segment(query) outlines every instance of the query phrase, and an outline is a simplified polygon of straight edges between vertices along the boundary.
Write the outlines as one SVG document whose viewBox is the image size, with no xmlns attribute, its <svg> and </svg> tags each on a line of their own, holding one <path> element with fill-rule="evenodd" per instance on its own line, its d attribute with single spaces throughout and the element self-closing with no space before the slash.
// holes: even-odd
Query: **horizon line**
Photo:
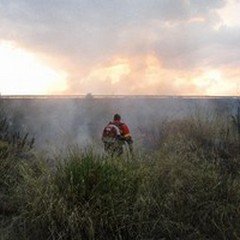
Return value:
<svg viewBox="0 0 240 240">
<path fill-rule="evenodd" d="M 208 98 L 212 99 L 227 98 L 240 98 L 240 96 L 238 95 L 172 95 L 168 94 L 164 95 L 152 94 L 139 94 L 135 95 L 123 94 L 105 94 L 107 95 L 101 94 L 93 94 L 90 93 L 86 94 L 35 94 L 8 94 L 0 95 L 0 99 L 59 99 L 91 99 L 112 98 L 186 98 L 190 99 L 199 98 Z"/>
</svg>

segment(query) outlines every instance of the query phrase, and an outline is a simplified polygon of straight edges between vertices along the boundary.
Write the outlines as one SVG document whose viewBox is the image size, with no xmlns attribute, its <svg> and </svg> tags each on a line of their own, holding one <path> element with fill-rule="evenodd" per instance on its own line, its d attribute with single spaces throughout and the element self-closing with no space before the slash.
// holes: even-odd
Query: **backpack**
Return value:
<svg viewBox="0 0 240 240">
<path fill-rule="evenodd" d="M 115 143 L 117 140 L 120 135 L 121 137 L 121 134 L 119 126 L 110 122 L 103 130 L 102 135 L 102 141 L 105 143 Z"/>
</svg>

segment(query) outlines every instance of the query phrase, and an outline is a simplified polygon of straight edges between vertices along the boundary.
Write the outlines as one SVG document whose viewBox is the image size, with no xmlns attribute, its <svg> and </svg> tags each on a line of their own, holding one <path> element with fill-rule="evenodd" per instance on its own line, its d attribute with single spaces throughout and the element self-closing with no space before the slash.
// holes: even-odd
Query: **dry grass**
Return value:
<svg viewBox="0 0 240 240">
<path fill-rule="evenodd" d="M 240 197 L 239 158 L 238 137 L 234 130 L 238 121 L 220 121 L 216 119 L 208 120 L 200 117 L 160 123 L 159 128 L 163 132 L 161 140 L 158 133 L 151 136 L 160 141 L 151 150 L 140 154 L 136 153 L 134 159 L 112 158 L 98 154 L 91 150 L 82 151 L 74 148 L 50 161 L 48 159 L 26 154 L 30 149 L 21 147 L 21 154 L 16 154 L 17 145 L 13 145 L 5 139 L 0 140 L 0 195 L 1 199 L 8 203 L 0 209 L 1 225 L 1 239 L 90 239 L 200 239 L 240 239 L 240 211 L 239 207 Z"/>
</svg>

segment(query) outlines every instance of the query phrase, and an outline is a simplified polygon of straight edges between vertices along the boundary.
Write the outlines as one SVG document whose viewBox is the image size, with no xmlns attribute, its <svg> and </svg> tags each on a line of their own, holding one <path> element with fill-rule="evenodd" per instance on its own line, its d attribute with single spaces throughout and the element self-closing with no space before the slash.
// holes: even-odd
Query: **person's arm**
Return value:
<svg viewBox="0 0 240 240">
<path fill-rule="evenodd" d="M 121 126 L 122 134 L 122 135 L 124 139 L 128 144 L 132 144 L 133 142 L 133 140 L 128 127 L 126 124 L 124 124 Z"/>
</svg>

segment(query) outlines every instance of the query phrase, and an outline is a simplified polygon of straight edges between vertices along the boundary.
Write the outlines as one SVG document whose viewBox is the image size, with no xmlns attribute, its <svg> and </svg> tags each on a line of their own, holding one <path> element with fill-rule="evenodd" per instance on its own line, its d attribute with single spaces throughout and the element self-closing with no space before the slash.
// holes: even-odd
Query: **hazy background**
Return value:
<svg viewBox="0 0 240 240">
<path fill-rule="evenodd" d="M 77 145 L 81 148 L 93 145 L 95 150 L 102 151 L 101 135 L 104 127 L 108 122 L 112 120 L 114 114 L 119 113 L 122 117 L 122 121 L 126 123 L 129 127 L 134 140 L 134 144 L 135 148 L 142 148 L 151 149 L 155 136 L 157 141 L 161 141 L 162 136 L 166 123 L 176 124 L 180 119 L 193 119 L 206 122 L 219 118 L 226 122 L 230 119 L 232 115 L 236 115 L 240 100 L 232 98 L 221 98 L 217 99 L 199 98 L 194 99 L 177 97 L 154 98 L 144 97 L 106 98 L 97 98 L 85 97 L 87 98 L 64 99 L 8 99 L 2 100 L 5 109 L 11 126 L 12 131 L 16 131 L 21 130 L 22 133 L 27 133 L 36 139 L 36 147 L 46 152 L 58 152 L 65 149 L 70 146 Z"/>
</svg>

